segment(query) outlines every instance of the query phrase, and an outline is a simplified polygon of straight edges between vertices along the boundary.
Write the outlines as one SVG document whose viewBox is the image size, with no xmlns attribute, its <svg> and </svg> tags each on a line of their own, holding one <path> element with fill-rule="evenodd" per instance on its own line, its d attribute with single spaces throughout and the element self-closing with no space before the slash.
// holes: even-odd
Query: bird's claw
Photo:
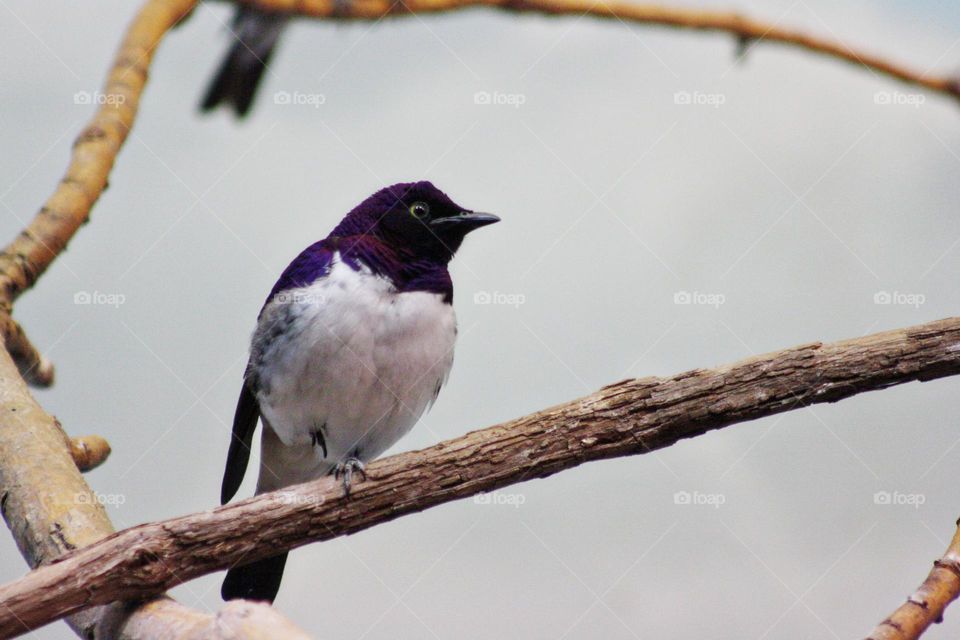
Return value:
<svg viewBox="0 0 960 640">
<path fill-rule="evenodd" d="M 345 496 L 349 496 L 354 472 L 355 472 L 365 481 L 367 477 L 365 470 L 365 466 L 362 461 L 354 457 L 350 457 L 345 460 L 338 463 L 334 471 L 334 478 L 342 481 Z"/>
</svg>

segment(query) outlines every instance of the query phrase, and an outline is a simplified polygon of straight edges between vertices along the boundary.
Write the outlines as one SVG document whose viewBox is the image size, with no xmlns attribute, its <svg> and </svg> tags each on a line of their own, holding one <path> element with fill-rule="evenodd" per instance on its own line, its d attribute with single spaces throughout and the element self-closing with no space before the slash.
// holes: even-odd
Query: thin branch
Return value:
<svg viewBox="0 0 960 640">
<path fill-rule="evenodd" d="M 120 48 L 103 92 L 110 96 L 75 142 L 70 167 L 55 191 L 28 226 L 0 254 L 0 333 L 4 348 L 0 349 L 0 462 L 0 508 L 20 550 L 32 568 L 43 565 L 68 552 L 101 539 L 114 532 L 98 499 L 79 473 L 96 466 L 109 455 L 109 445 L 97 436 L 70 439 L 57 422 L 34 401 L 23 381 L 44 387 L 53 382 L 53 367 L 30 342 L 10 314 L 14 300 L 37 280 L 89 216 L 90 209 L 106 186 L 108 173 L 133 121 L 153 53 L 165 32 L 194 7 L 195 0 L 150 0 L 134 19 Z M 119 640 L 156 640 L 174 637 L 195 640 L 219 639 L 306 638 L 305 634 L 268 607 L 249 603 L 230 604 L 214 615 L 194 611 L 164 596 L 130 606 L 118 603 L 81 612 L 67 621 L 83 639 L 108 638 Z"/>
<path fill-rule="evenodd" d="M 368 480 L 358 484 L 347 499 L 336 482 L 328 478 L 266 494 L 210 511 L 131 528 L 77 551 L 0 588 L 0 637 L 8 637 L 85 608 L 118 600 L 150 596 L 189 579 L 315 541 L 346 535 L 443 503 L 534 478 L 542 478 L 593 460 L 646 453 L 721 427 L 916 380 L 922 381 L 960 373 L 960 317 L 831 344 L 811 343 L 713 369 L 690 371 L 673 377 L 634 379 L 612 384 L 586 397 L 418 451 L 395 456 L 370 464 Z"/>
<path fill-rule="evenodd" d="M 111 99 L 103 101 L 92 119 L 75 139 L 70 165 L 58 186 L 26 228 L 6 247 L 0 251 L 0 300 L 10 305 L 24 291 L 30 287 L 60 253 L 82 224 L 87 221 L 91 208 L 105 189 L 116 156 L 133 124 L 154 52 L 164 34 L 192 10 L 197 0 L 149 0 L 129 28 L 117 54 L 102 93 Z"/>
<path fill-rule="evenodd" d="M 0 333 L 8 351 L 16 364 L 22 378 L 30 385 L 40 387 L 48 387 L 52 385 L 54 380 L 54 365 L 37 350 L 27 337 L 22 328 L 8 313 L 0 311 Z"/>
<path fill-rule="evenodd" d="M 1 333 L 8 350 L 0 352 L 0 414 L 4 425 L 23 429 L 0 429 L 0 498 L 4 515 L 23 554 L 34 567 L 108 535 L 112 527 L 76 467 L 85 463 L 69 455 L 69 441 L 53 418 L 36 405 L 19 378 L 41 385 L 52 382 L 53 370 L 9 316 L 13 302 L 38 279 L 90 215 L 91 208 L 104 190 L 117 154 L 133 124 L 154 50 L 167 30 L 195 8 L 196 0 L 149 0 L 129 28 L 102 93 L 110 96 L 76 140 L 67 174 L 25 230 L 0 253 L 0 310 L 5 316 Z M 598 397 L 569 405 L 567 418 L 584 410 L 583 424 L 599 428 L 597 435 L 586 435 L 576 423 L 547 411 L 537 418 L 558 432 L 539 433 L 539 450 L 471 450 L 472 454 L 488 456 L 493 463 L 510 454 L 518 465 L 513 474 L 474 477 L 471 467 L 439 480 L 432 476 L 419 493 L 402 481 L 406 502 L 391 503 L 368 516 L 383 521 L 448 500 L 534 476 L 545 476 L 583 461 L 641 452 L 705 430 L 796 406 L 789 398 L 779 398 L 780 406 L 766 406 L 755 414 L 720 407 L 711 415 L 697 416 L 691 407 L 676 418 L 685 421 L 678 426 L 670 423 L 670 406 L 643 394 L 662 395 L 663 385 L 676 390 L 702 374 L 696 372 L 667 381 L 633 381 L 605 389 Z M 318 1 L 314 0 L 255 0 L 256 6 L 336 19 L 375 19 L 389 14 L 442 12 L 478 6 L 521 12 L 587 15 L 630 22 L 731 33 L 741 42 L 766 40 L 788 44 L 851 62 L 914 85 L 956 97 L 960 92 L 954 79 L 922 75 L 877 57 L 855 52 L 841 45 L 731 14 L 666 9 L 645 5 L 538 0 L 414 0 L 394 5 L 391 0 Z M 131 608 L 118 603 L 74 615 L 70 624 L 85 637 L 148 638 L 170 637 L 217 637 L 238 631 L 228 623 L 239 610 L 228 606 L 216 617 L 189 610 L 163 596 Z M 144 556 L 135 577 L 142 580 L 151 568 L 162 578 L 131 589 L 158 593 L 160 584 L 174 584 L 199 574 L 178 574 L 155 556 Z M 806 398 L 808 402 L 831 400 L 874 387 L 841 380 L 836 389 L 819 387 L 822 396 Z M 238 615 L 256 628 L 243 630 L 235 637 L 253 637 L 271 627 L 256 626 L 275 614 L 254 609 Z M 444 461 L 430 456 L 443 451 L 440 444 L 432 450 L 375 464 L 374 469 L 389 472 L 391 465 L 423 457 L 424 465 Z M 952 361 L 921 365 L 913 375 L 918 379 L 954 373 Z M 609 422 L 616 413 L 618 394 L 640 403 L 618 418 L 625 426 L 619 431 Z M 256 524 L 257 508 L 269 499 L 228 508 L 207 515 L 218 518 L 248 508 L 255 509 L 247 524 Z M 309 530 L 314 540 L 347 532 L 349 527 L 333 523 L 333 529 Z M 103 592 L 92 592 L 91 598 L 68 605 L 73 612 L 103 601 Z M 599 421 L 585 407 L 602 400 L 609 415 Z M 353 514 L 355 531 L 375 523 L 356 516 L 356 500 L 344 509 Z M 306 543 L 282 528 L 280 542 L 290 546 Z M 357 495 L 373 495 L 383 481 L 370 483 Z M 30 575 L 29 580 L 66 565 L 57 563 Z M 411 471 L 396 470 L 400 479 L 422 472 L 415 465 Z M 320 514 L 307 509 L 307 520 L 326 523 Z M 641 415 L 657 418 L 645 428 L 638 421 Z M 265 555 L 266 545 L 255 546 L 250 553 Z M 67 613 L 62 606 L 49 610 L 59 617 Z M 907 380 L 899 376 L 882 384 L 893 384 Z M 494 442 L 496 429 L 482 433 Z M 671 435 L 661 442 L 659 431 L 665 429 Z M 510 427 L 537 425 L 520 420 Z M 336 489 L 328 489 L 329 499 L 336 500 Z M 568 450 L 555 451 L 562 439 Z M 245 557 L 242 544 L 234 557 Z M 645 405 L 661 407 L 652 414 Z M 310 492 L 299 497 L 317 500 Z M 80 551 L 68 562 L 84 557 Z M 508 443 L 515 436 L 502 433 Z"/>
<path fill-rule="evenodd" d="M 113 99 L 104 101 L 95 116 L 76 139 L 68 171 L 52 195 L 21 234 L 0 253 L 0 299 L 10 303 L 37 280 L 89 216 L 90 210 L 105 188 L 114 160 L 132 127 L 155 48 L 167 30 L 190 13 L 198 0 L 149 0 L 129 29 L 118 53 L 102 93 Z M 960 98 L 960 79 L 918 72 L 879 56 L 857 50 L 840 43 L 734 13 L 664 7 L 651 4 L 592 0 L 319 0 L 241 0 L 245 4 L 265 10 L 339 20 L 359 19 L 374 20 L 387 16 L 450 12 L 482 6 L 511 12 L 587 16 L 629 23 L 732 34 L 741 42 L 769 42 L 790 45 L 860 66 L 919 88 Z"/>
<path fill-rule="evenodd" d="M 109 536 L 113 531 L 98 495 L 85 483 L 78 468 L 84 457 L 89 465 L 110 448 L 96 436 L 71 440 L 62 430 L 57 420 L 45 412 L 33 399 L 6 350 L 0 347 L 0 439 L 0 507 L 18 546 L 32 568 L 56 561 L 60 556 Z M 132 606 L 118 603 L 81 612 L 67 620 L 73 629 L 84 639 L 138 640 L 175 638 L 188 640 L 227 639 L 238 640 L 304 638 L 304 634 L 263 604 L 249 608 L 225 608 L 215 615 L 194 611 L 168 598 L 161 597 Z M 18 633 L 27 632 L 28 625 L 13 618 Z M 87 450 L 82 454 L 75 449 L 82 446 Z"/>
<path fill-rule="evenodd" d="M 780 43 L 846 62 L 916 87 L 960 99 L 960 77 L 933 75 L 913 69 L 875 54 L 852 48 L 842 43 L 769 22 L 749 18 L 737 13 L 661 6 L 647 3 L 619 2 L 614 0 L 325 0 L 240 0 L 240 3 L 268 11 L 296 14 L 315 18 L 376 20 L 387 16 L 438 13 L 481 7 L 493 8 L 516 13 L 536 13 L 555 16 L 566 15 L 611 19 L 627 23 L 731 34 L 744 50 L 744 45 L 759 42 Z"/>
<path fill-rule="evenodd" d="M 960 521 L 958 521 L 958 528 L 951 542 L 943 556 L 934 562 L 934 566 L 921 586 L 909 597 L 907 601 L 876 627 L 867 640 L 917 640 L 931 624 L 941 622 L 944 611 L 948 605 L 960 596 Z"/>
<path fill-rule="evenodd" d="M 32 285 L 48 267 L 90 215 L 91 208 L 105 189 L 115 158 L 132 127 L 154 51 L 167 30 L 190 14 L 198 0 L 149 0 L 129 29 L 118 53 L 102 93 L 112 99 L 103 101 L 95 116 L 75 140 L 71 161 L 66 173 L 49 199 L 16 239 L 0 251 L 0 304 L 9 310 L 14 300 Z M 375 20 L 388 16 L 440 13 L 479 7 L 493 8 L 516 13 L 586 16 L 635 24 L 731 34 L 745 51 L 744 43 L 765 42 L 780 43 L 847 62 L 922 89 L 960 99 L 960 79 L 917 71 L 877 55 L 854 49 L 841 43 L 735 13 L 667 7 L 652 4 L 591 0 L 238 0 L 263 10 L 338 20 L 362 19 Z M 52 382 L 52 364 L 41 372 L 32 347 L 22 353 L 14 351 L 14 359 L 24 372 L 38 371 L 36 378 L 27 378 L 30 383 L 45 386 Z"/>
</svg>

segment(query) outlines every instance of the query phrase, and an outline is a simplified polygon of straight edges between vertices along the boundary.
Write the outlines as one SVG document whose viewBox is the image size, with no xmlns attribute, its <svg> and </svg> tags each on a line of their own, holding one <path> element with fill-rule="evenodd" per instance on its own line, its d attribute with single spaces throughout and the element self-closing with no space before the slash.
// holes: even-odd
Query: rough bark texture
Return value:
<svg viewBox="0 0 960 640">
<path fill-rule="evenodd" d="M 81 476 L 75 457 L 82 455 L 72 450 L 80 446 L 101 452 L 97 437 L 71 440 L 61 429 L 59 423 L 33 400 L 6 350 L 0 348 L 0 507 L 18 546 L 31 567 L 44 565 L 69 552 L 109 536 L 113 529 L 100 502 Z M 69 617 L 68 622 L 81 637 L 126 640 L 181 638 L 191 640 L 223 637 L 235 640 L 252 640 L 262 638 L 302 638 L 307 637 L 266 605 L 227 608 L 215 615 L 196 612 L 168 598 L 158 598 L 145 604 L 133 607 L 117 604 L 90 609 Z M 14 618 L 21 634 L 31 628 Z M 81 454 L 93 460 L 98 453 Z"/>
<path fill-rule="evenodd" d="M 914 86 L 960 99 L 960 78 L 929 74 L 831 40 L 763 21 L 749 18 L 737 13 L 661 6 L 645 3 L 623 2 L 612 0 L 403 0 L 354 0 L 348 3 L 337 0 L 239 0 L 243 4 L 254 6 L 266 11 L 274 11 L 328 19 L 379 19 L 385 16 L 437 13 L 480 7 L 494 8 L 510 12 L 581 16 L 616 20 L 626 23 L 654 25 L 673 28 L 726 33 L 735 36 L 742 46 L 758 42 L 780 43 L 850 63 Z"/>
<path fill-rule="evenodd" d="M 146 597 L 195 577 L 301 545 L 348 534 L 449 501 L 571 468 L 592 460 L 645 453 L 724 426 L 911 381 L 924 380 L 960 373 L 960 317 L 830 344 L 813 343 L 749 359 L 715 369 L 690 371 L 673 377 L 634 379 L 612 384 L 586 397 L 415 452 L 395 456 L 370 464 L 368 480 L 358 484 L 348 499 L 334 480 L 328 478 L 260 496 L 209 511 L 127 529 L 100 542 L 71 553 L 13 583 L 0 587 L 0 637 L 8 637 L 89 607 L 124 598 Z"/>
<path fill-rule="evenodd" d="M 154 50 L 164 33 L 192 8 L 196 0 L 150 0 L 130 26 L 103 91 L 122 104 L 104 104 L 76 140 L 67 174 L 30 224 L 0 254 L 0 331 L 4 344 L 0 352 L 0 508 L 20 550 L 32 568 L 50 562 L 61 555 L 110 535 L 114 531 L 102 507 L 78 471 L 95 467 L 109 455 L 109 444 L 97 436 L 69 439 L 56 420 L 35 403 L 23 381 L 44 387 L 53 382 L 53 366 L 32 345 L 10 314 L 14 299 L 36 281 L 89 215 L 90 209 L 106 186 L 108 173 L 132 124 Z M 304 634 L 267 606 L 248 603 L 227 606 L 216 616 L 193 611 L 168 598 L 158 598 L 134 608 L 118 604 L 86 610 L 67 620 L 81 637 L 138 640 L 232 638 L 236 640 L 262 638 L 305 638 Z"/>
<path fill-rule="evenodd" d="M 128 30 L 103 91 L 113 98 L 101 107 L 76 140 L 67 174 L 28 226 L 0 254 L 0 331 L 6 350 L 0 350 L 0 509 L 30 566 L 50 563 L 66 552 L 70 557 L 33 574 L 3 592 L 28 618 L 19 622 L 13 609 L 4 610 L 4 633 L 10 634 L 115 598 L 150 594 L 243 557 L 251 559 L 276 550 L 351 532 L 436 504 L 532 477 L 545 476 L 585 461 L 646 451 L 727 424 L 787 410 L 802 402 L 822 402 L 913 379 L 927 379 L 956 372 L 955 321 L 872 337 L 878 343 L 859 342 L 842 355 L 814 344 L 780 353 L 776 359 L 706 372 L 696 371 L 673 378 L 627 381 L 607 388 L 591 397 L 417 453 L 408 454 L 372 465 L 378 479 L 364 484 L 348 505 L 343 505 L 337 489 L 320 483 L 211 512 L 123 532 L 86 550 L 76 550 L 111 534 L 111 525 L 77 470 L 102 462 L 110 447 L 97 437 L 71 440 L 32 399 L 23 382 L 47 387 L 55 372 L 10 315 L 16 298 L 34 284 L 85 221 L 105 187 L 114 161 L 132 126 L 153 53 L 166 31 L 194 8 L 197 0 L 149 0 Z M 250 0 L 260 8 L 334 19 L 377 19 L 385 15 L 440 12 L 476 7 L 556 15 L 587 15 L 630 22 L 729 33 L 744 43 L 763 40 L 784 43 L 864 66 L 917 87 L 957 97 L 960 89 L 955 79 L 924 74 L 823 39 L 730 14 L 611 2 L 589 3 L 578 0 L 388 0 Z M 217 616 L 195 612 L 163 596 L 137 605 L 112 604 L 75 613 L 68 621 L 82 636 L 122 639 L 303 637 L 302 633 L 266 607 L 245 603 L 229 604 Z M 70 566 L 82 572 L 63 578 L 32 603 L 15 595 Z M 119 553 L 113 573 L 96 562 L 110 549 Z M 167 557 L 190 564 L 190 572 L 165 564 Z M 227 535 L 218 540 L 215 530 L 225 522 Z M 331 500 L 331 508 L 320 507 L 319 499 Z M 90 578 L 89 592 L 80 582 Z"/>
<path fill-rule="evenodd" d="M 920 637 L 931 624 L 940 622 L 946 607 L 960 596 L 960 529 L 959 527 L 944 555 L 934 563 L 934 567 L 920 587 L 909 597 L 907 601 L 876 627 L 867 640 L 914 640 Z"/>
</svg>

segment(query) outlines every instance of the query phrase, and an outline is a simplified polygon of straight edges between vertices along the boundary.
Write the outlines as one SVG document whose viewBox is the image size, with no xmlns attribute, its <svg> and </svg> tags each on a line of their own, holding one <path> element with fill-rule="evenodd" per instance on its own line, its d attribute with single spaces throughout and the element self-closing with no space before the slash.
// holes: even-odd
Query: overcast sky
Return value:
<svg viewBox="0 0 960 640">
<path fill-rule="evenodd" d="M 452 376 L 434 408 L 394 450 L 419 448 L 580 396 L 625 377 L 672 374 L 811 341 L 841 339 L 955 315 L 960 304 L 960 104 L 837 62 L 772 44 L 760 44 L 738 64 L 732 38 L 593 21 L 477 11 L 366 23 L 296 22 L 282 41 L 251 118 L 241 124 L 224 112 L 201 118 L 195 107 L 230 38 L 228 5 L 210 4 L 167 38 L 156 57 L 138 119 L 91 219 L 41 281 L 17 306 L 17 318 L 57 365 L 57 385 L 36 397 L 73 434 L 101 433 L 114 447 L 108 463 L 87 476 L 118 528 L 215 507 L 230 424 L 256 313 L 277 275 L 302 247 L 326 235 L 343 214 L 372 191 L 398 181 L 430 179 L 466 207 L 498 213 L 504 222 L 470 236 L 453 265 L 460 333 Z M 952 535 L 960 507 L 957 497 L 957 379 L 904 386 L 724 429 L 651 455 L 601 462 L 506 489 L 494 505 L 465 500 L 293 553 L 276 607 L 318 638 L 862 638 L 919 584 Z M 62 175 L 73 138 L 95 109 L 74 95 L 97 92 L 135 3 L 2 1 L 0 100 L 0 234 L 9 239 L 31 217 Z M 756 17 L 830 36 L 934 73 L 960 72 L 960 4 L 949 2 L 737 0 L 734 8 Z M 172 592 L 186 605 L 219 609 L 219 574 L 187 583 Z M 26 571 L 10 537 L 0 536 L 0 581 Z M 960 612 L 951 610 L 929 639 L 957 637 Z M 35 638 L 72 638 L 59 623 L 34 634 Z M 86 292 L 102 304 L 74 304 Z M 500 96 L 478 105 L 477 92 Z"/>
</svg>

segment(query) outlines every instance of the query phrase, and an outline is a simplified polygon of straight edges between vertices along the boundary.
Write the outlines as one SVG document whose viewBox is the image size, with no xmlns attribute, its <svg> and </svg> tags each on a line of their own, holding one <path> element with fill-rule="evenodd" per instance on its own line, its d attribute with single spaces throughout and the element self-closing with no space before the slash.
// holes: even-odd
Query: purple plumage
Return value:
<svg viewBox="0 0 960 640">
<path fill-rule="evenodd" d="M 328 237 L 307 247 L 284 269 L 260 313 L 236 413 L 220 498 L 225 503 L 234 496 L 243 479 L 257 422 L 263 419 L 259 491 L 269 491 L 333 472 L 341 475 L 345 492 L 349 492 L 353 472 L 389 448 L 408 431 L 436 397 L 452 365 L 456 326 L 452 303 L 453 287 L 447 266 L 468 232 L 499 221 L 496 216 L 470 211 L 459 206 L 429 182 L 395 184 L 372 195 L 347 214 Z M 229 569 L 221 590 L 222 597 L 272 601 L 278 591 L 287 553 Z"/>
<path fill-rule="evenodd" d="M 309 246 L 294 259 L 281 275 L 264 304 L 268 304 L 280 292 L 309 285 L 329 272 L 335 254 L 357 271 L 366 268 L 392 282 L 399 292 L 426 291 L 441 294 L 448 303 L 453 300 L 453 288 L 447 265 L 462 241 L 462 229 L 450 233 L 439 230 L 424 234 L 423 229 L 430 230 L 424 221 L 414 219 L 407 211 L 415 203 L 428 203 L 430 219 L 459 218 L 472 212 L 459 206 L 429 181 L 409 183 L 399 183 L 380 190 L 351 210 L 326 238 Z"/>
</svg>

